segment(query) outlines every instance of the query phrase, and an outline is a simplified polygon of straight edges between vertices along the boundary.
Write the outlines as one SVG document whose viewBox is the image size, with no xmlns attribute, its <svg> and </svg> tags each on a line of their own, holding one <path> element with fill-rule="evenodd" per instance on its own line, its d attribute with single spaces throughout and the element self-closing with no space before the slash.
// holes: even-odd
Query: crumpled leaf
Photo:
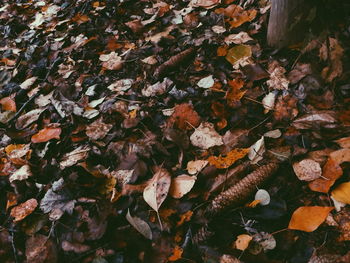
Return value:
<svg viewBox="0 0 350 263">
<path fill-rule="evenodd" d="M 282 132 L 278 129 L 274 129 L 276 130 L 272 130 L 265 133 L 264 134 L 263 136 L 266 137 L 276 139 L 281 137 L 282 136 Z"/>
<path fill-rule="evenodd" d="M 25 245 L 25 250 L 26 262 L 29 263 L 41 263 L 50 262 L 54 263 L 57 262 L 58 257 L 57 253 L 57 249 L 54 242 L 48 237 L 40 234 L 35 234 L 27 239 Z"/>
<path fill-rule="evenodd" d="M 114 52 L 112 52 L 108 54 L 104 54 L 100 55 L 99 60 L 102 61 L 102 67 L 108 70 L 119 70 L 121 69 L 123 65 L 123 61 L 121 57 L 116 53 Z"/>
<path fill-rule="evenodd" d="M 221 135 L 216 132 L 214 128 L 214 125 L 208 122 L 202 122 L 198 128 L 197 127 L 195 131 L 190 137 L 191 144 L 202 149 L 208 149 L 214 146 L 218 146 L 223 145 L 223 143 Z"/>
<path fill-rule="evenodd" d="M 90 149 L 88 146 L 80 146 L 71 152 L 64 154 L 60 162 L 60 168 L 63 169 L 74 165 L 80 161 L 85 159 L 87 156 Z"/>
<path fill-rule="evenodd" d="M 266 232 L 259 232 L 253 236 L 253 240 L 256 245 L 265 252 L 269 250 L 273 250 L 276 246 L 276 241 L 272 234 L 270 234 Z"/>
<path fill-rule="evenodd" d="M 58 210 L 62 212 L 61 217 L 63 213 L 63 212 L 67 212 L 68 214 L 72 214 L 76 201 L 70 197 L 70 193 L 66 190 L 64 188 L 64 180 L 65 179 L 61 178 L 59 180 L 55 181 L 52 185 L 52 186 L 45 194 L 43 198 L 40 203 L 40 209 L 45 213 L 53 212 L 56 210 Z"/>
<path fill-rule="evenodd" d="M 244 66 L 249 63 L 248 60 L 252 55 L 252 51 L 250 46 L 246 45 L 238 45 L 228 50 L 226 57 L 227 60 L 232 64 L 234 69 L 238 69 L 240 66 Z"/>
<path fill-rule="evenodd" d="M 241 32 L 237 34 L 231 34 L 226 37 L 225 38 L 224 40 L 225 44 L 229 45 L 233 43 L 234 44 L 243 44 L 249 41 L 254 40 L 245 32 Z"/>
<path fill-rule="evenodd" d="M 116 93 L 116 95 L 123 95 L 125 91 L 126 91 L 131 88 L 134 82 L 134 80 L 132 79 L 120 79 L 122 80 L 117 80 L 117 81 L 109 85 L 107 88 L 112 91 Z"/>
<path fill-rule="evenodd" d="M 331 211 L 335 208 L 333 207 L 310 206 L 303 206 L 295 210 L 289 223 L 288 229 L 300 230 L 303 231 L 308 232 L 312 232 L 318 228 L 326 219 L 330 211 Z"/>
<path fill-rule="evenodd" d="M 140 233 L 146 238 L 152 240 L 152 232 L 150 226 L 143 220 L 135 216 L 136 217 L 132 217 L 130 214 L 130 212 L 128 209 L 128 212 L 126 216 L 126 218 L 131 225 Z"/>
<path fill-rule="evenodd" d="M 293 164 L 293 169 L 296 175 L 299 179 L 299 180 L 306 181 L 311 181 L 316 179 L 322 176 L 322 171 L 321 167 L 319 163 L 311 159 L 304 159 L 303 161 L 297 162 Z"/>
<path fill-rule="evenodd" d="M 12 184 L 12 182 L 17 180 L 20 181 L 28 179 L 29 177 L 33 175 L 30 169 L 30 166 L 28 165 L 23 165 L 20 169 L 16 170 L 13 174 L 10 175 L 9 180 Z"/>
<path fill-rule="evenodd" d="M 248 157 L 251 161 L 252 164 L 256 164 L 257 163 L 261 160 L 263 159 L 263 155 L 265 151 L 264 135 L 257 142 L 250 147 Z"/>
<path fill-rule="evenodd" d="M 34 143 L 39 143 L 46 142 L 52 139 L 60 139 L 61 129 L 62 128 L 52 128 L 48 127 L 41 130 L 37 133 L 35 134 L 31 137 L 31 141 Z"/>
<path fill-rule="evenodd" d="M 317 127 L 330 128 L 335 128 L 338 122 L 336 118 L 335 113 L 331 111 L 315 111 L 317 112 L 310 113 L 300 117 L 294 120 L 292 124 L 296 129 L 309 129 Z"/>
<path fill-rule="evenodd" d="M 238 160 L 244 158 L 248 153 L 250 148 L 236 148 L 238 149 L 234 149 L 226 154 L 224 157 L 220 155 L 221 156 L 210 156 L 208 159 L 209 164 L 214 166 L 219 169 L 225 169 L 229 167 L 233 164 Z"/>
<path fill-rule="evenodd" d="M 190 175 L 194 175 L 199 173 L 208 163 L 208 161 L 206 160 L 197 160 L 193 161 L 189 161 L 187 164 L 187 170 Z"/>
<path fill-rule="evenodd" d="M 36 208 L 38 205 L 37 200 L 33 198 L 28 200 L 23 203 L 12 208 L 10 216 L 14 217 L 14 222 L 18 222 L 22 220 L 32 213 Z"/>
<path fill-rule="evenodd" d="M 263 98 L 262 103 L 264 108 L 265 108 L 264 112 L 266 115 L 269 111 L 274 109 L 275 102 L 276 100 L 276 95 L 278 95 L 274 92 L 270 92 Z"/>
<path fill-rule="evenodd" d="M 16 128 L 19 130 L 21 130 L 27 127 L 31 124 L 39 119 L 40 115 L 44 110 L 45 109 L 36 109 L 31 111 L 30 111 L 25 114 L 22 115 L 17 119 L 16 124 Z"/>
<path fill-rule="evenodd" d="M 331 194 L 332 198 L 339 202 L 346 204 L 350 204 L 350 182 L 346 182 L 341 184 L 334 189 Z"/>
<path fill-rule="evenodd" d="M 248 248 L 250 242 L 253 238 L 253 237 L 247 234 L 240 234 L 242 235 L 238 235 L 236 240 L 234 244 L 235 244 L 235 248 L 239 250 L 243 251 Z"/>
<path fill-rule="evenodd" d="M 50 100 L 52 104 L 55 108 L 59 115 L 63 118 L 72 114 L 79 116 L 83 115 L 84 109 L 82 108 L 76 103 L 67 99 L 59 92 L 55 92 L 53 96 L 50 99 Z"/>
<path fill-rule="evenodd" d="M 340 77 L 342 75 L 343 69 L 342 61 L 344 50 L 339 43 L 337 39 L 329 37 L 329 41 L 325 41 L 320 49 L 320 58 L 325 61 L 329 59 L 331 63 L 331 65 L 327 66 L 323 69 L 321 74 L 324 79 L 328 82 L 329 82 L 333 81 L 336 77 Z"/>
<path fill-rule="evenodd" d="M 143 192 L 143 197 L 147 204 L 153 208 L 157 213 L 159 209 L 159 208 L 166 198 L 170 188 L 171 182 L 171 177 L 169 173 L 166 169 L 160 168 L 159 169 L 154 175 L 153 178 L 149 181 L 147 186 L 146 187 Z"/>
<path fill-rule="evenodd" d="M 289 85 L 289 81 L 285 76 L 286 70 L 282 67 L 279 65 L 277 61 L 273 61 L 269 66 L 270 78 L 266 83 L 271 89 L 282 90 L 287 90 Z"/>
<path fill-rule="evenodd" d="M 168 125 L 171 126 L 175 125 L 174 126 L 182 130 L 190 130 L 194 128 L 192 127 L 198 127 L 200 124 L 200 117 L 191 104 L 185 103 L 183 103 L 176 106 L 175 105 L 174 111 L 170 118 L 168 120 Z"/>
<path fill-rule="evenodd" d="M 89 124 L 86 129 L 86 134 L 90 139 L 95 140 L 100 140 L 104 138 L 108 133 L 113 126 L 112 124 L 108 124 L 104 123 L 102 117 Z"/>
<path fill-rule="evenodd" d="M 190 6 L 197 7 L 202 7 L 206 9 L 210 9 L 214 7 L 220 3 L 221 3 L 221 0 L 191 0 L 190 5 Z"/>
<path fill-rule="evenodd" d="M 312 74 L 311 66 L 310 64 L 298 63 L 297 63 L 295 67 L 288 73 L 288 80 L 289 80 L 291 84 L 295 84 L 305 77 L 307 75 Z"/>
<path fill-rule="evenodd" d="M 7 146 L 6 145 L 5 150 L 6 154 L 11 160 L 20 159 L 24 157 L 26 157 L 26 159 L 29 159 L 31 154 L 30 144 L 11 144 Z"/>
<path fill-rule="evenodd" d="M 173 83 L 173 81 L 168 78 L 163 78 L 165 79 L 161 82 L 159 81 L 156 83 L 141 90 L 142 94 L 143 95 L 147 97 L 151 97 L 164 94 L 167 90 Z"/>
<path fill-rule="evenodd" d="M 248 90 L 242 90 L 242 89 L 244 85 L 244 81 L 240 79 L 236 79 L 232 80 L 228 80 L 228 89 L 226 93 L 225 97 L 227 100 L 227 104 L 232 107 L 239 106 L 238 104 L 241 99 L 247 91 Z"/>
<path fill-rule="evenodd" d="M 183 174 L 172 179 L 170 188 L 169 193 L 173 198 L 177 198 L 177 199 L 182 197 L 190 191 L 194 185 L 196 181 L 197 177 L 195 176 L 191 176 L 184 174 Z"/>
<path fill-rule="evenodd" d="M 247 22 L 251 21 L 256 17 L 257 13 L 256 9 L 244 10 L 241 6 L 233 4 L 225 8 L 219 8 L 215 10 L 215 13 L 222 14 L 226 17 L 228 17 L 229 18 L 225 20 L 229 23 L 231 27 L 231 28 L 235 28 Z"/>
<path fill-rule="evenodd" d="M 214 80 L 212 75 L 210 75 L 206 77 L 201 79 L 197 84 L 198 87 L 207 89 L 211 88 L 214 84 Z"/>
</svg>

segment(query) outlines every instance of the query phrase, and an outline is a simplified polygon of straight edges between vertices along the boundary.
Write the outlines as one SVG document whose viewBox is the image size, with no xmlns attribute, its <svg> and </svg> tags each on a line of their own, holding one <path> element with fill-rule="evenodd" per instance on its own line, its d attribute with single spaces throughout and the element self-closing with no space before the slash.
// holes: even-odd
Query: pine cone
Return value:
<svg viewBox="0 0 350 263">
<path fill-rule="evenodd" d="M 263 183 L 266 179 L 276 171 L 278 167 L 278 163 L 272 163 L 260 167 L 245 177 L 236 184 L 231 187 L 225 191 L 221 193 L 214 199 L 212 201 L 206 212 L 212 215 L 215 214 L 229 206 L 245 201 L 256 189 L 256 187 Z"/>
<path fill-rule="evenodd" d="M 202 226 L 193 237 L 193 243 L 197 244 L 207 240 L 209 238 L 213 235 L 213 232 L 209 231 L 208 227 L 206 226 Z"/>
</svg>

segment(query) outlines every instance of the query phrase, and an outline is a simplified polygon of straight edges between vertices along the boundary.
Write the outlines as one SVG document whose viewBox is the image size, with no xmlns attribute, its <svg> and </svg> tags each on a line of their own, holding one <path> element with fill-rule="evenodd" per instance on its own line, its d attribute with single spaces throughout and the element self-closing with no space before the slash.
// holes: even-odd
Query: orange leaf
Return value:
<svg viewBox="0 0 350 263">
<path fill-rule="evenodd" d="M 336 189 L 332 191 L 332 197 L 339 202 L 346 204 L 350 204 L 350 182 L 346 182 L 339 185 Z"/>
<path fill-rule="evenodd" d="M 252 236 L 246 234 L 242 234 L 238 236 L 237 235 L 237 240 L 235 241 L 235 245 L 236 249 L 243 251 L 248 247 L 251 240 L 252 240 Z"/>
<path fill-rule="evenodd" d="M 222 46 L 218 47 L 217 52 L 217 56 L 226 56 L 226 55 L 228 51 L 228 46 L 224 45 L 226 46 Z"/>
<path fill-rule="evenodd" d="M 72 21 L 78 23 L 76 24 L 81 24 L 89 21 L 90 19 L 87 15 L 81 14 L 79 13 L 75 15 L 72 19 Z"/>
<path fill-rule="evenodd" d="M 225 157 L 219 156 L 211 156 L 208 158 L 208 162 L 212 165 L 219 169 L 224 169 L 229 167 L 238 160 L 244 158 L 248 153 L 250 148 L 236 148 L 238 149 L 233 149 L 233 150 L 227 153 Z"/>
<path fill-rule="evenodd" d="M 183 251 L 183 249 L 181 247 L 177 246 L 173 249 L 173 254 L 167 259 L 170 261 L 177 261 L 177 260 L 181 259 Z"/>
<path fill-rule="evenodd" d="M 299 207 L 299 208 L 295 210 L 289 223 L 288 229 L 300 230 L 303 231 L 308 232 L 312 232 L 315 230 L 324 222 L 328 215 L 330 211 L 331 211 L 335 208 L 334 207 L 330 207 L 310 206 L 306 206 L 302 207 Z"/>
<path fill-rule="evenodd" d="M 22 220 L 34 211 L 38 204 L 36 199 L 32 198 L 21 204 L 13 208 L 12 209 L 10 214 L 13 218 L 14 216 L 14 222 L 17 222 Z"/>
<path fill-rule="evenodd" d="M 184 104 L 180 104 L 175 107 L 174 112 L 168 120 L 169 127 L 170 126 L 175 125 L 177 128 L 185 130 L 185 129 L 190 130 L 194 128 L 192 127 L 198 127 L 200 123 L 200 117 L 196 111 L 194 110 L 192 105 L 187 103 L 182 103 Z"/>
<path fill-rule="evenodd" d="M 190 210 L 180 216 L 180 220 L 177 222 L 177 226 L 181 226 L 184 222 L 188 222 L 191 218 L 193 214 L 194 213 Z"/>
<path fill-rule="evenodd" d="M 32 136 L 31 140 L 33 143 L 37 143 L 46 142 L 52 139 L 60 139 L 61 129 L 62 128 L 45 128 L 41 130 L 36 134 Z"/>
<path fill-rule="evenodd" d="M 228 105 L 231 106 L 231 107 L 236 105 L 244 95 L 246 92 L 246 90 L 241 90 L 244 84 L 244 81 L 240 79 L 235 79 L 233 80 L 229 80 L 228 83 L 229 87 L 226 93 L 226 97 Z"/>
<path fill-rule="evenodd" d="M 17 112 L 16 111 L 16 104 L 14 100 L 10 97 L 5 97 L 0 100 L 0 104 L 2 105 L 2 110 L 7 111 Z"/>
</svg>

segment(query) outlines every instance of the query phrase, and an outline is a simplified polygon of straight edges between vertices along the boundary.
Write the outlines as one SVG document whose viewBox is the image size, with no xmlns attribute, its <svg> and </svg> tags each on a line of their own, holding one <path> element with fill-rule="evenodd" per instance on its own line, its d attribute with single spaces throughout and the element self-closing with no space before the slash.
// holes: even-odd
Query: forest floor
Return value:
<svg viewBox="0 0 350 263">
<path fill-rule="evenodd" d="M 303 42 L 281 49 L 267 46 L 266 35 L 270 4 L 267 0 L 248 0 L 135 1 L 3 0 L 0 9 L 0 190 L 0 261 L 4 263 L 14 262 L 159 263 L 165 262 L 276 263 L 350 262 L 350 146 L 350 18 L 328 24 L 328 28 L 307 36 Z"/>
</svg>

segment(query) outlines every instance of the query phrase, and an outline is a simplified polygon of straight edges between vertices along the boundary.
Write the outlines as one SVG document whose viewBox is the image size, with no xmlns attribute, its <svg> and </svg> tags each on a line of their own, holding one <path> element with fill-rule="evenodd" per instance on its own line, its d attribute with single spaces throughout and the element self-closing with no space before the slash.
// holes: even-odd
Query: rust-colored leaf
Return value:
<svg viewBox="0 0 350 263">
<path fill-rule="evenodd" d="M 228 83 L 229 86 L 227 91 L 226 94 L 227 104 L 232 107 L 237 106 L 237 104 L 244 95 L 246 92 L 246 90 L 242 90 L 242 89 L 244 85 L 244 81 L 240 79 L 236 79 L 232 80 L 229 80 Z"/>
<path fill-rule="evenodd" d="M 72 21 L 78 23 L 76 24 L 80 24 L 88 22 L 90 19 L 87 15 L 81 14 L 79 13 L 75 15 L 72 19 Z"/>
<path fill-rule="evenodd" d="M 60 139 L 61 129 L 62 128 L 44 128 L 34 135 L 32 136 L 31 141 L 34 143 L 39 143 L 46 142 L 52 139 Z"/>
<path fill-rule="evenodd" d="M 3 111 L 7 111 L 16 112 L 16 104 L 14 100 L 10 97 L 5 97 L 1 99 L 0 102 Z"/>
<path fill-rule="evenodd" d="M 228 51 L 228 47 L 230 46 L 225 45 L 223 46 L 218 47 L 217 52 L 217 56 L 226 56 Z"/>
<path fill-rule="evenodd" d="M 17 222 L 22 220 L 32 213 L 36 208 L 38 204 L 37 200 L 33 198 L 11 209 L 11 216 L 14 217 L 14 222 Z"/>
<path fill-rule="evenodd" d="M 211 156 L 208 158 L 208 162 L 212 165 L 219 169 L 224 169 L 229 167 L 233 164 L 238 160 L 244 158 L 248 153 L 250 149 L 251 148 L 236 148 L 238 149 L 234 149 L 226 154 L 225 156 Z"/>
<path fill-rule="evenodd" d="M 169 126 L 174 126 L 180 129 L 187 130 L 185 129 L 190 130 L 194 128 L 192 127 L 198 127 L 200 123 L 200 117 L 196 111 L 194 110 L 192 105 L 187 103 L 177 105 L 174 109 L 174 112 L 168 120 L 168 121 Z"/>
<path fill-rule="evenodd" d="M 177 246 L 173 249 L 173 254 L 169 257 L 168 258 L 169 261 L 176 261 L 180 259 L 181 259 L 183 251 L 183 249 L 181 247 Z"/>
<path fill-rule="evenodd" d="M 335 208 L 333 207 L 310 206 L 305 206 L 303 207 L 299 207 L 299 208 L 295 210 L 289 223 L 288 229 L 300 230 L 303 231 L 308 232 L 312 232 L 315 230 L 324 222 L 328 215 L 330 211 L 331 211 Z"/>
</svg>

